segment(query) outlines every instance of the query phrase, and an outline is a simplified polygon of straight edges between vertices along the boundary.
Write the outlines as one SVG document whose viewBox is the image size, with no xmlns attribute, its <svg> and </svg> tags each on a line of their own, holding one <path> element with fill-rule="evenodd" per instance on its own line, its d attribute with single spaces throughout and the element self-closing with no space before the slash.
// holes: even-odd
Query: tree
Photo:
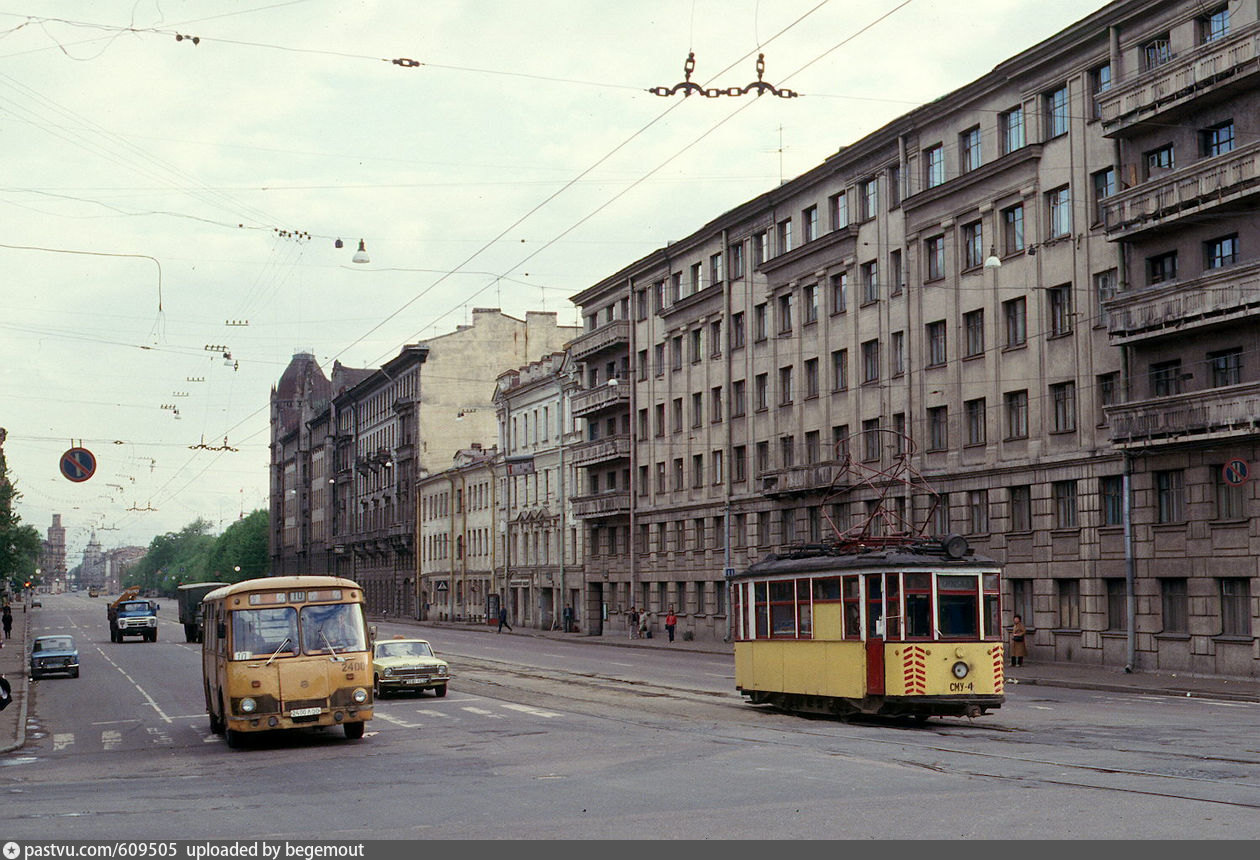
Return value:
<svg viewBox="0 0 1260 860">
<path fill-rule="evenodd" d="M 208 561 L 207 569 L 210 579 L 233 582 L 266 576 L 269 568 L 268 526 L 269 520 L 267 511 L 259 509 L 231 525 L 216 541 Z"/>
<path fill-rule="evenodd" d="M 13 511 L 13 502 L 21 496 L 9 477 L 3 446 L 5 431 L 0 427 L 0 591 L 19 591 L 27 581 L 35 582 L 35 572 L 41 545 L 41 539 L 37 530 L 31 526 L 21 524 L 21 518 Z"/>
<path fill-rule="evenodd" d="M 233 524 L 219 537 L 210 536 L 211 523 L 200 518 L 179 531 L 158 536 L 152 540 L 146 554 L 129 572 L 123 585 L 136 585 L 146 590 L 153 589 L 166 594 L 174 594 L 179 585 L 195 582 L 216 581 L 233 582 L 267 575 L 269 561 L 268 536 L 268 513 L 260 509 Z"/>
</svg>

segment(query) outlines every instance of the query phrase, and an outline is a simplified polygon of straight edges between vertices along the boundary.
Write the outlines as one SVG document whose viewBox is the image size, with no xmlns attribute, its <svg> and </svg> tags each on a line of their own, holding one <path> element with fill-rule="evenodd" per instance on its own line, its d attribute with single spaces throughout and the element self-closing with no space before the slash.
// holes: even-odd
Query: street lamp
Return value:
<svg viewBox="0 0 1260 860">
<path fill-rule="evenodd" d="M 999 269 L 1002 265 L 1000 258 L 996 254 L 995 246 L 991 246 L 990 253 L 983 263 L 983 268 L 993 270 Z"/>
</svg>

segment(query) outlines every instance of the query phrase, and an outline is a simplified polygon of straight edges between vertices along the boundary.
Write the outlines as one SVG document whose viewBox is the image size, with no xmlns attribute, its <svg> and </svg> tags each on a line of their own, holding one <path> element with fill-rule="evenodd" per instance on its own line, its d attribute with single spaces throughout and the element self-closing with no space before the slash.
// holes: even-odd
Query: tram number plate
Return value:
<svg viewBox="0 0 1260 860">
<path fill-rule="evenodd" d="M 321 714 L 321 708 L 317 707 L 313 707 L 309 708 L 301 708 L 290 710 L 290 717 L 300 717 L 315 716 Z"/>
<path fill-rule="evenodd" d="M 970 682 L 950 682 L 950 693 L 974 692 L 974 683 Z"/>
</svg>

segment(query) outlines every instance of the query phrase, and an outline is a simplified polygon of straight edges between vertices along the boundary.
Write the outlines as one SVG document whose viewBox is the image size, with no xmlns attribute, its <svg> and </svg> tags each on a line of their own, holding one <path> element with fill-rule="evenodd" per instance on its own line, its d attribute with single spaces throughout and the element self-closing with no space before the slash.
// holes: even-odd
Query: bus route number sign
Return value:
<svg viewBox="0 0 1260 860">
<path fill-rule="evenodd" d="M 1228 484 L 1232 486 L 1240 486 L 1248 480 L 1249 476 L 1249 466 L 1247 462 L 1241 459 L 1236 458 L 1231 460 L 1222 467 L 1222 472 L 1223 480 Z"/>
</svg>

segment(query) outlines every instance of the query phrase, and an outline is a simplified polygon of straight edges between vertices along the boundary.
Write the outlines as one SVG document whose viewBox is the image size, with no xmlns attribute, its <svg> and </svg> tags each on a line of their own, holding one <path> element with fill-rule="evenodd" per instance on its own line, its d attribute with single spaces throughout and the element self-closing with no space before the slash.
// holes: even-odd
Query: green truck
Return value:
<svg viewBox="0 0 1260 860">
<path fill-rule="evenodd" d="M 205 595 L 218 588 L 229 584 L 224 582 L 199 582 L 180 585 L 177 590 L 179 613 L 179 621 L 183 625 L 187 642 L 201 642 L 203 638 L 203 625 L 200 606 Z"/>
</svg>

